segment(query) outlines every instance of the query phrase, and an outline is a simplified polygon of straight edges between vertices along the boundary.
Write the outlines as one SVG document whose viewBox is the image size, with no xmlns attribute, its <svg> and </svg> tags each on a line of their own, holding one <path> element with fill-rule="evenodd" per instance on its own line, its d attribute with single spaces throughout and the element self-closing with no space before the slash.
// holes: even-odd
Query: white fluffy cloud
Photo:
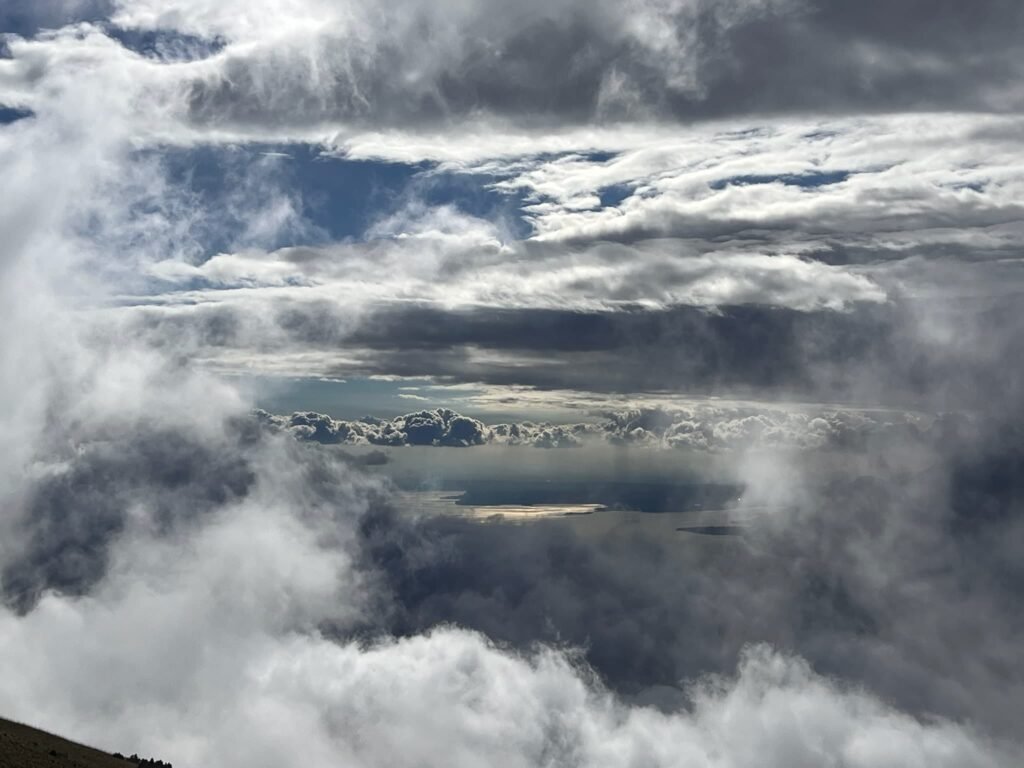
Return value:
<svg viewBox="0 0 1024 768">
<path fill-rule="evenodd" d="M 9 664 L 0 692 L 5 714 L 58 726 L 64 733 L 112 749 L 145 751 L 184 765 L 214 763 L 224 766 L 299 766 L 312 760 L 362 766 L 583 764 L 607 766 L 812 766 L 826 759 L 851 766 L 1010 766 L 1019 757 L 965 728 L 941 721 L 923 722 L 902 714 L 867 694 L 817 676 L 803 663 L 761 646 L 748 650 L 735 676 L 694 685 L 692 710 L 669 712 L 623 704 L 564 653 L 543 648 L 524 656 L 497 648 L 478 634 L 450 628 L 403 640 L 385 640 L 367 645 L 329 641 L 314 629 L 327 617 L 342 622 L 355 594 L 344 554 L 318 544 L 316 530 L 261 493 L 258 502 L 243 502 L 183 540 L 159 541 L 137 530 L 119 540 L 110 576 L 91 594 L 77 600 L 50 594 L 25 618 L 0 611 L 0 648 Z"/>
</svg>

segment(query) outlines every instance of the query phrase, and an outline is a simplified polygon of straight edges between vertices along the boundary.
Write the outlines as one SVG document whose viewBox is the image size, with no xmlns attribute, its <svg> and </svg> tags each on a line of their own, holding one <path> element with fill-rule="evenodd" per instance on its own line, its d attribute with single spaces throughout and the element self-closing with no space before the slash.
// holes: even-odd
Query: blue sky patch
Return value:
<svg viewBox="0 0 1024 768">
<path fill-rule="evenodd" d="M 105 25 L 105 32 L 127 49 L 144 56 L 165 61 L 189 61 L 201 59 L 213 55 L 222 50 L 227 42 L 221 38 L 206 38 L 165 29 L 146 30 L 122 28 L 112 25 Z"/>
<path fill-rule="evenodd" d="M 254 195 L 289 194 L 308 226 L 301 233 L 283 231 L 274 242 L 260 244 L 267 248 L 363 239 L 369 228 L 413 202 L 433 206 L 450 205 L 471 216 L 502 221 L 514 239 L 528 236 L 531 230 L 521 217 L 522 198 L 489 188 L 495 176 L 435 171 L 429 163 L 409 164 L 340 158 L 323 153 L 318 146 L 305 144 L 277 145 L 258 144 L 241 146 L 207 146 L 192 148 L 164 148 L 157 153 L 172 184 L 193 198 L 200 207 L 216 220 L 219 209 L 224 211 L 222 226 L 205 240 L 210 255 L 230 249 L 246 222 L 232 220 L 231 212 L 240 188 L 252 185 Z"/>
<path fill-rule="evenodd" d="M 957 183 L 952 185 L 952 189 L 959 190 L 968 189 L 977 192 L 984 192 L 986 188 L 986 182 L 964 182 L 962 183 Z"/>
<path fill-rule="evenodd" d="M 26 118 L 32 117 L 34 113 L 30 110 L 11 107 L 0 105 L 0 125 L 5 125 L 13 123 Z"/>
<path fill-rule="evenodd" d="M 429 379 L 403 379 L 395 380 L 364 378 L 341 380 L 310 378 L 281 378 L 261 377 L 249 379 L 247 385 L 256 390 L 258 406 L 275 413 L 288 413 L 298 410 L 312 410 L 330 415 L 334 418 L 353 420 L 369 415 L 386 418 L 438 407 L 450 407 L 461 412 L 474 411 L 465 400 L 474 393 L 461 388 L 456 390 L 433 384 Z"/>
<path fill-rule="evenodd" d="M 113 2 L 109 0 L 80 0 L 74 4 L 57 0 L 3 0 L 0 4 L 0 32 L 14 34 L 27 38 L 34 37 L 41 29 L 57 29 L 69 24 L 81 22 L 99 22 L 109 17 L 113 11 Z"/>
<path fill-rule="evenodd" d="M 599 192 L 600 202 L 602 208 L 616 206 L 633 194 L 635 188 L 630 184 L 617 184 L 602 188 Z"/>
<path fill-rule="evenodd" d="M 787 186 L 795 186 L 805 188 L 814 188 L 844 182 L 853 174 L 849 171 L 828 171 L 826 172 L 813 172 L 801 174 L 761 175 L 742 175 L 714 181 L 709 184 L 712 189 L 719 190 L 729 186 L 739 186 L 781 183 Z"/>
</svg>

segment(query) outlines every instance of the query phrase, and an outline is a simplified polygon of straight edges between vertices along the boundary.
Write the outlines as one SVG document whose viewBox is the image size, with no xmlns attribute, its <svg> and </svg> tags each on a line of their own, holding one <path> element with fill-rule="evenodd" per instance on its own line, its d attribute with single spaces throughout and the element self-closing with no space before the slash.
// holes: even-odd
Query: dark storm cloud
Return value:
<svg viewBox="0 0 1024 768">
<path fill-rule="evenodd" d="M 106 574 L 109 547 L 129 523 L 138 498 L 144 498 L 152 524 L 168 535 L 183 525 L 245 496 L 255 481 L 254 472 L 240 445 L 241 435 L 220 445 L 212 445 L 178 429 L 141 429 L 137 432 L 100 435 L 80 444 L 66 462 L 36 482 L 25 498 L 14 535 L 22 542 L 17 557 L 5 564 L 0 579 L 5 602 L 22 611 L 31 608 L 44 590 L 51 589 L 73 595 L 84 595 Z"/>
<path fill-rule="evenodd" d="M 439 121 L 449 114 L 463 114 L 479 107 L 495 109 L 505 114 L 563 113 L 581 120 L 589 116 L 607 62 L 598 57 L 617 54 L 601 48 L 608 44 L 594 34 L 598 31 L 583 15 L 566 21 L 538 20 L 498 41 L 499 50 L 494 50 L 492 41 L 465 39 L 459 59 L 440 71 L 429 93 L 409 93 L 398 74 L 418 65 L 406 41 L 388 39 L 377 50 L 350 52 L 343 60 L 335 58 L 348 41 L 343 37 L 319 41 L 328 48 L 324 62 L 336 66 L 333 82 L 327 83 L 326 102 L 314 104 L 320 94 L 305 89 L 289 94 L 277 92 L 269 104 L 258 96 L 263 78 L 302 79 L 302 64 L 293 58 L 293 50 L 270 51 L 268 57 L 254 59 L 243 54 L 229 57 L 217 79 L 194 82 L 188 101 L 191 117 L 199 123 L 269 123 L 279 126 L 295 125 L 296 118 L 404 124 L 411 119 Z M 423 17 L 427 39 L 431 36 L 432 20 Z"/>
<path fill-rule="evenodd" d="M 684 306 L 666 310 L 632 309 L 602 312 L 520 309 L 445 310 L 435 307 L 380 306 L 355 320 L 332 302 L 291 303 L 271 316 L 253 316 L 247 307 L 211 306 L 184 313 L 138 311 L 129 327 L 163 349 L 197 346 L 209 353 L 237 348 L 246 353 L 304 352 L 319 357 L 321 375 L 431 377 L 445 383 L 473 382 L 601 392 L 667 391 L 724 395 L 797 396 L 944 410 L 984 406 L 994 394 L 1024 391 L 1020 373 L 1000 363 L 1020 356 L 1023 336 L 1016 294 L 1003 297 L 915 299 L 858 307 L 849 312 L 803 312 L 777 307 L 725 306 L 712 310 Z M 993 326 L 1014 332 L 991 333 Z"/>
<path fill-rule="evenodd" d="M 192 83 L 188 106 L 193 120 L 201 124 L 280 127 L 332 121 L 360 125 L 422 126 L 476 114 L 492 114 L 527 123 L 583 123 L 595 118 L 660 116 L 687 119 L 814 109 L 820 111 L 943 109 L 1013 110 L 1020 107 L 1019 79 L 1024 13 L 1014 0 L 982 0 L 969 6 L 954 2 L 820 0 L 804 2 L 640 4 L 631 10 L 613 3 L 564 4 L 509 14 L 479 2 L 453 18 L 418 8 L 415 25 L 351 34 L 324 28 L 314 43 L 315 56 L 287 41 L 244 52 L 230 52 L 221 70 Z"/>
<path fill-rule="evenodd" d="M 857 353 L 883 336 L 885 324 L 869 315 L 857 321 L 834 313 L 810 314 L 752 307 L 729 308 L 717 313 L 694 309 L 593 313 L 550 310 L 512 310 L 490 309 L 449 311 L 433 308 L 384 308 L 362 319 L 354 329 L 343 319 L 337 306 L 324 302 L 296 306 L 279 312 L 275 324 L 291 348 L 313 347 L 323 350 L 363 350 L 357 364 L 359 373 L 410 376 L 429 375 L 452 381 L 472 381 L 618 391 L 661 389 L 674 384 L 699 388 L 719 384 L 795 387 L 809 382 L 799 346 L 801 330 L 816 337 L 819 348 L 807 351 L 809 363 Z M 142 315 L 140 328 L 162 345 L 172 345 L 184 337 L 212 347 L 244 345 L 248 340 L 248 318 L 227 307 L 202 308 L 193 315 Z M 509 362 L 474 360 L 473 350 L 492 350 L 506 354 Z M 531 366 L 516 365 L 516 355 L 545 354 L 545 359 Z M 276 340 L 264 336 L 262 343 L 272 348 Z M 645 359 L 658 365 L 637 365 Z"/>
<path fill-rule="evenodd" d="M 343 340 L 346 347 L 365 349 L 362 372 L 410 376 L 427 375 L 450 381 L 480 381 L 493 384 L 524 384 L 548 388 L 572 388 L 596 391 L 688 390 L 706 391 L 716 387 L 807 390 L 813 386 L 817 366 L 860 358 L 887 344 L 886 334 L 890 332 L 881 316 L 866 313 L 855 317 L 833 313 L 803 313 L 753 307 L 732 307 L 714 313 L 688 307 L 671 310 L 594 313 L 547 310 L 472 310 L 448 312 L 436 309 L 397 309 L 374 314 Z M 338 328 L 316 315 L 290 325 L 290 329 L 315 330 L 314 340 L 322 343 L 324 328 Z M 475 350 L 500 352 L 504 355 L 480 360 Z M 300 332 L 291 338 L 300 343 L 309 338 Z M 531 365 L 518 364 L 519 357 L 533 360 Z"/>
<path fill-rule="evenodd" d="M 88 595 L 108 574 L 111 550 L 121 539 L 139 535 L 140 529 L 168 541 L 181 541 L 189 531 L 208 523 L 251 496 L 266 470 L 261 464 L 263 451 L 282 450 L 279 460 L 295 461 L 301 468 L 305 492 L 345 516 L 345 492 L 355 486 L 349 468 L 387 463 L 387 457 L 375 452 L 353 458 L 341 452 L 313 453 L 289 442 L 275 443 L 261 418 L 231 416 L 224 421 L 221 434 L 213 438 L 192 424 L 158 426 L 145 420 L 111 424 L 84 435 L 72 425 L 53 434 L 54 462 L 30 483 L 23 495 L 6 510 L 14 524 L 7 534 L 15 545 L 0 571 L 0 591 L 6 604 L 21 613 L 32 609 L 45 591 L 74 596 Z M 294 514 L 308 513 L 308 504 Z M 460 435 L 458 424 L 451 431 Z"/>
<path fill-rule="evenodd" d="M 344 331 L 327 307 L 324 312 L 297 309 L 288 322 L 289 338 L 296 344 L 331 342 L 359 352 L 356 364 L 341 373 L 433 376 L 443 380 L 619 392 L 655 391 L 793 393 L 891 402 L 920 400 L 940 409 L 982 404 L 994 383 L 979 373 L 1020 352 L 1020 335 L 988 333 L 991 326 L 1019 328 L 1016 298 L 935 302 L 909 301 L 845 312 L 805 312 L 753 306 L 719 308 L 716 312 L 693 308 L 595 313 L 548 310 L 486 310 L 446 311 L 432 308 L 388 309 L 368 316 L 353 331 Z M 1017 393 L 1022 387 L 1019 375 L 1007 369 L 999 385 Z M 955 342 L 948 344 L 922 336 L 922 324 L 928 333 L 956 334 Z"/>
<path fill-rule="evenodd" d="M 712 70 L 713 85 L 702 108 L 717 115 L 795 109 L 836 110 L 936 109 L 951 108 L 1016 109 L 1020 100 L 993 100 L 991 96 L 1018 76 L 1024 11 L 1014 0 L 988 0 L 969 7 L 954 0 L 898 0 L 894 1 L 820 0 L 806 4 L 806 12 L 779 19 L 756 20 L 736 28 L 730 35 L 730 57 Z"/>
</svg>

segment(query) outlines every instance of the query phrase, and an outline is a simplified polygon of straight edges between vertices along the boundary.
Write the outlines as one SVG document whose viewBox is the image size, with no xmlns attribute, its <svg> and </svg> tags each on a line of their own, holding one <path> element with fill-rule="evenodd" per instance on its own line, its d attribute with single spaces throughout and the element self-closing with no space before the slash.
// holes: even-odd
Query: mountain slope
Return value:
<svg viewBox="0 0 1024 768">
<path fill-rule="evenodd" d="M 32 727 L 0 718 L 0 768 L 134 768 L 138 765 L 171 767 L 167 764 L 148 760 L 131 759 L 113 755 L 68 740 Z"/>
</svg>

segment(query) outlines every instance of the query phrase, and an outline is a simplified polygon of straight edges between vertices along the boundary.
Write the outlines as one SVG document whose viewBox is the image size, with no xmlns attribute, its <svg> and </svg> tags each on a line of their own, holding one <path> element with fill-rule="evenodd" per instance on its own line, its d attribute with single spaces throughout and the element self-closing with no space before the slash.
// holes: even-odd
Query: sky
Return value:
<svg viewBox="0 0 1024 768">
<path fill-rule="evenodd" d="M 1024 700 L 1024 108 L 1024 6 L 1016 0 L 395 0 L 0 0 L 0 659 L 0 713 L 109 750 L 155 756 L 179 766 L 821 766 L 1017 766 L 1024 758 L 1016 715 Z M 591 515 L 517 517 L 499 508 L 599 506 Z"/>
</svg>

